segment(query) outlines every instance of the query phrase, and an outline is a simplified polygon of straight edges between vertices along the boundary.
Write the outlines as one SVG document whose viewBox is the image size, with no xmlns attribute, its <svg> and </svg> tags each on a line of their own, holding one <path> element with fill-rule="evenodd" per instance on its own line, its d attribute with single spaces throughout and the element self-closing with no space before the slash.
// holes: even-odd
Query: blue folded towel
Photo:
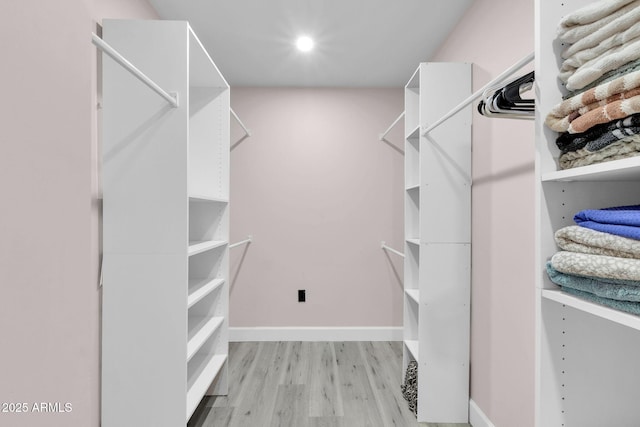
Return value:
<svg viewBox="0 0 640 427">
<path fill-rule="evenodd" d="M 546 267 L 548 275 L 552 282 L 564 288 L 569 288 L 583 292 L 587 292 L 599 297 L 604 298 L 622 301 L 629 301 L 640 302 L 640 282 L 631 280 L 613 279 L 605 279 L 597 277 L 585 276 L 563 273 L 555 269 L 549 261 Z"/>
<path fill-rule="evenodd" d="M 577 225 L 599 231 L 630 238 L 640 240 L 640 205 L 632 205 L 628 206 L 613 207 L 602 209 L 593 209 L 580 211 L 573 217 Z"/>
</svg>

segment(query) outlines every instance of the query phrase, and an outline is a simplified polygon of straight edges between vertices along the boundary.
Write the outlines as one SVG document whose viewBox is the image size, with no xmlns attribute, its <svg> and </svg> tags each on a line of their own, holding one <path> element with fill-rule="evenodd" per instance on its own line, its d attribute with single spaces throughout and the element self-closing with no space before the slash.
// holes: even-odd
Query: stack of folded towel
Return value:
<svg viewBox="0 0 640 427">
<path fill-rule="evenodd" d="M 561 250 L 555 254 L 547 264 L 547 272 L 551 280 L 567 293 L 623 311 L 640 315 L 640 205 L 635 205 L 593 210 L 585 210 L 578 213 L 574 218 L 577 225 L 565 227 L 557 231 L 555 235 L 556 242 Z"/>
<path fill-rule="evenodd" d="M 548 115 L 545 122 L 551 129 L 562 133 L 556 142 L 561 151 L 559 166 L 564 169 L 640 155 L 640 118 L 634 115 L 640 112 L 640 0 L 599 0 L 564 17 L 560 24 L 558 37 L 567 47 L 562 53 L 563 62 L 558 76 L 569 92 L 564 101 L 554 107 Z"/>
</svg>

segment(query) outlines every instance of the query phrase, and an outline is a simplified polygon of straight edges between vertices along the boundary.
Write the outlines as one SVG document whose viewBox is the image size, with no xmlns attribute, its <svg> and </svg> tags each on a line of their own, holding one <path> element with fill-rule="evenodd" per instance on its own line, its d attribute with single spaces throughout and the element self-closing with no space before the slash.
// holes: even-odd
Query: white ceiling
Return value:
<svg viewBox="0 0 640 427">
<path fill-rule="evenodd" d="M 234 86 L 384 87 L 401 87 L 408 81 L 419 62 L 427 61 L 436 52 L 473 0 L 190 0 L 149 0 L 162 19 L 188 21 L 229 83 Z M 315 40 L 316 48 L 308 53 L 299 52 L 295 47 L 295 38 L 302 34 L 311 36 Z"/>
</svg>

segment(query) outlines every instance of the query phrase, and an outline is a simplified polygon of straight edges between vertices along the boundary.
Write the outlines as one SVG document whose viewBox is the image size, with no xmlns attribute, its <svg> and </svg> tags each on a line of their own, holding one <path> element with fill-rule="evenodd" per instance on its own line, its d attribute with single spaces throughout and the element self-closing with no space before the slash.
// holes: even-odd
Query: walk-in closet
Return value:
<svg viewBox="0 0 640 427">
<path fill-rule="evenodd" d="M 0 136 L 0 427 L 640 427 L 637 357 L 640 342 L 640 0 L 276 0 L 67 0 L 61 1 L 0 1 L 0 77 L 5 84 Z"/>
</svg>

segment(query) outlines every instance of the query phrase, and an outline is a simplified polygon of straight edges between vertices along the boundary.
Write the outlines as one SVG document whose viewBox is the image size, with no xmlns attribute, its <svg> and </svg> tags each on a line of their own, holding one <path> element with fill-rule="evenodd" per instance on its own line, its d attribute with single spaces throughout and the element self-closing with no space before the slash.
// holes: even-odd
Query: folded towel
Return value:
<svg viewBox="0 0 640 427">
<path fill-rule="evenodd" d="M 585 132 L 576 134 L 562 133 L 556 140 L 557 147 L 563 152 L 575 151 L 584 148 L 591 152 L 597 151 L 607 146 L 616 141 L 624 139 L 630 136 L 640 134 L 640 114 L 635 114 L 625 118 L 594 126 Z"/>
<path fill-rule="evenodd" d="M 616 257 L 640 259 L 640 241 L 582 227 L 575 225 L 570 225 L 557 230 L 554 236 L 557 244 L 562 250 L 581 253 L 590 254 L 612 256 Z"/>
<path fill-rule="evenodd" d="M 595 278 L 640 281 L 640 260 L 636 259 L 587 254 L 565 251 L 560 251 L 552 256 L 551 261 L 553 268 L 563 273 L 584 276 L 589 276 Z"/>
<path fill-rule="evenodd" d="M 628 206 L 623 206 L 600 209 L 589 209 L 578 212 L 574 217 L 574 221 L 580 226 L 625 237 L 640 240 L 640 205 L 630 205 Z"/>
<path fill-rule="evenodd" d="M 601 28 L 595 32 L 579 40 L 563 51 L 561 55 L 564 60 L 561 68 L 577 68 L 589 60 L 593 59 L 608 51 L 621 45 L 629 42 L 640 36 L 640 7 L 634 9 L 617 20 Z M 623 20 L 625 24 L 619 25 Z"/>
<path fill-rule="evenodd" d="M 559 38 L 565 42 L 574 43 L 583 38 L 596 31 L 610 22 L 627 13 L 637 5 L 639 1 L 629 0 L 600 0 L 565 15 L 561 20 L 559 24 L 558 33 Z"/>
<path fill-rule="evenodd" d="M 595 278 L 581 276 L 562 273 L 553 268 L 552 264 L 547 262 L 547 274 L 552 282 L 564 288 L 570 288 L 596 295 L 600 297 L 623 301 L 640 301 L 640 282 L 628 281 L 608 281 Z"/>
<path fill-rule="evenodd" d="M 576 69 L 560 69 L 559 78 L 566 83 L 567 90 L 578 90 L 601 77 L 606 73 L 636 60 L 640 59 L 640 38 L 635 38 L 634 40 L 614 48 L 610 49 L 598 56 L 588 61 Z"/>
<path fill-rule="evenodd" d="M 549 118 L 544 122 L 553 130 L 560 132 L 579 133 L 584 132 L 596 125 L 627 117 L 633 114 L 640 113 L 640 95 L 636 95 L 628 99 L 621 99 L 602 105 L 590 110 L 583 115 L 578 112 L 558 119 L 554 117 Z"/>
<path fill-rule="evenodd" d="M 621 301 L 605 298 L 586 292 L 580 291 L 575 289 L 562 287 L 562 291 L 580 298 L 628 313 L 636 315 L 640 315 L 640 302 L 625 301 Z"/>
<path fill-rule="evenodd" d="M 559 132 L 582 133 L 596 125 L 629 116 L 636 113 L 640 113 L 640 96 L 637 91 L 640 87 L 640 71 L 635 71 L 595 87 L 557 104 L 548 114 L 544 123 L 553 130 Z"/>
<path fill-rule="evenodd" d="M 624 65 L 617 69 L 610 71 L 606 73 L 600 78 L 581 89 L 576 91 L 570 91 L 563 95 L 562 99 L 565 100 L 571 98 L 597 86 L 611 81 L 626 74 L 632 73 L 632 72 L 640 70 L 640 60 L 637 60 Z"/>
<path fill-rule="evenodd" d="M 586 148 L 579 149 L 575 151 L 571 151 L 561 154 L 558 160 L 558 163 L 561 170 L 584 166 L 588 165 L 633 157 L 640 155 L 640 135 L 633 135 L 622 139 L 596 151 L 591 151 Z"/>
</svg>

